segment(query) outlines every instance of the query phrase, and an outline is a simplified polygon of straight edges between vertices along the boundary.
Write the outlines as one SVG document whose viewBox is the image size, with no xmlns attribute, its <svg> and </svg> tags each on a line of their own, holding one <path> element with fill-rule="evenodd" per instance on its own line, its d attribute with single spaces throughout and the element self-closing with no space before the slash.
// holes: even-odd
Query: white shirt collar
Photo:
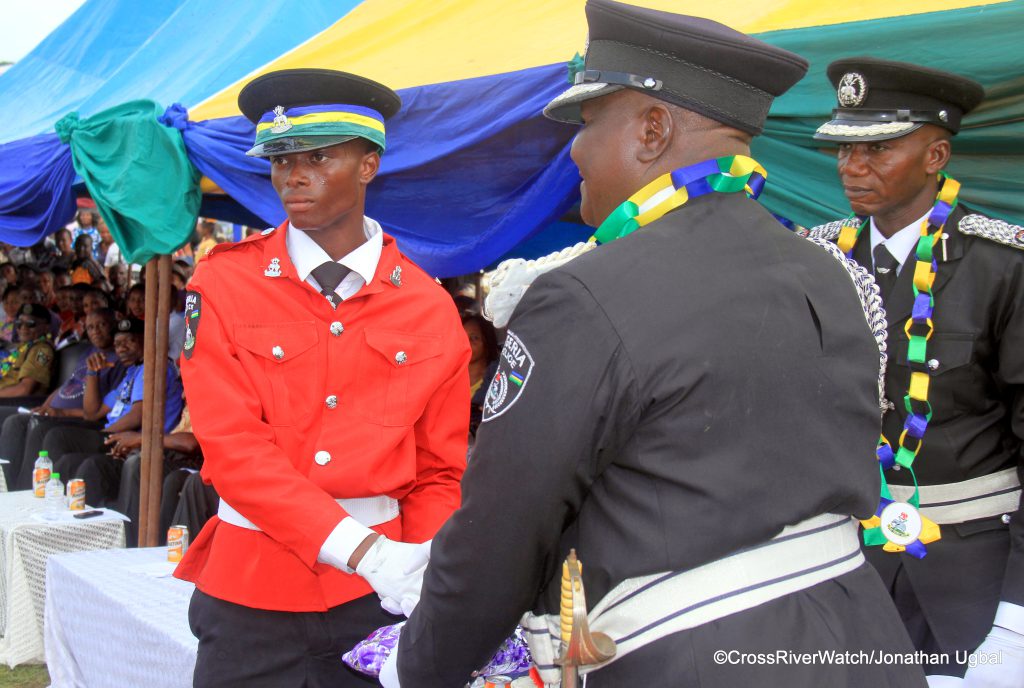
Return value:
<svg viewBox="0 0 1024 688">
<path fill-rule="evenodd" d="M 870 237 L 872 256 L 874 255 L 874 249 L 880 244 L 884 244 L 888 250 L 899 263 L 899 271 L 920 239 L 920 230 L 921 224 L 931 212 L 930 208 L 927 213 L 886 239 L 876 226 L 874 218 L 870 219 Z"/>
<path fill-rule="evenodd" d="M 342 298 L 347 298 L 372 279 L 376 272 L 382 251 L 383 233 L 380 224 L 372 218 L 363 216 L 363 229 L 367 240 L 355 249 L 337 261 L 352 271 L 341 283 L 336 290 Z M 318 289 L 321 287 L 311 275 L 312 270 L 332 258 L 303 230 L 288 224 L 286 237 L 286 249 L 299 277 Z"/>
</svg>

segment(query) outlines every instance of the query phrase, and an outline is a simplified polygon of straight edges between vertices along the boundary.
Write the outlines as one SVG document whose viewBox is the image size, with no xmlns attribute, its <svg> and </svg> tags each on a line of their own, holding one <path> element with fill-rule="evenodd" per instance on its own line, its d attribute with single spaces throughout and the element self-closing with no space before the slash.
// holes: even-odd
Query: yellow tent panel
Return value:
<svg viewBox="0 0 1024 688">
<path fill-rule="evenodd" d="M 328 29 L 192 109 L 193 120 L 239 115 L 236 103 L 239 88 L 258 74 L 278 69 L 309 67 L 337 68 L 375 79 L 396 89 L 510 72 L 565 61 L 584 48 L 587 31 L 582 0 L 367 0 Z M 982 0 L 866 0 L 856 3 L 839 3 L 816 0 L 781 0 L 764 2 L 763 6 L 735 0 L 712 2 L 705 0 L 645 0 L 635 3 L 652 8 L 707 17 L 747 33 L 800 28 L 956 9 L 991 4 Z"/>
</svg>

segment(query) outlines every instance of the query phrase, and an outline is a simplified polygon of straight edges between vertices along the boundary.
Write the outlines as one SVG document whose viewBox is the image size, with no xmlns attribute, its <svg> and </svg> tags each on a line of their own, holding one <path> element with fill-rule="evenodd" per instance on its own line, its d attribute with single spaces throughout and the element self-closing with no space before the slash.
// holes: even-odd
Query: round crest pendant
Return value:
<svg viewBox="0 0 1024 688">
<path fill-rule="evenodd" d="M 905 547 L 917 541 L 921 534 L 923 527 L 921 513 L 912 505 L 905 502 L 893 502 L 884 508 L 880 515 L 881 531 L 886 539 L 896 545 Z"/>
</svg>

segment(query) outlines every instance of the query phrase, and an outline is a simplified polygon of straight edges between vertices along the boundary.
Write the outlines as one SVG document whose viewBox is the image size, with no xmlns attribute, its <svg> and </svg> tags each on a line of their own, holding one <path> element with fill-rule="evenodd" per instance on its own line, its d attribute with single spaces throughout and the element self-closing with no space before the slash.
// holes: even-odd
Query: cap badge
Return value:
<svg viewBox="0 0 1024 688">
<path fill-rule="evenodd" d="M 396 287 L 402 287 L 402 271 L 401 266 L 396 266 L 392 272 L 390 276 L 390 280 L 392 284 Z"/>
<path fill-rule="evenodd" d="M 271 133 L 276 134 L 283 133 L 291 129 L 293 125 L 289 122 L 288 118 L 284 113 L 284 107 L 279 105 L 274 108 L 275 117 L 273 121 L 273 125 L 270 130 Z"/>
<path fill-rule="evenodd" d="M 864 77 L 858 73 L 854 72 L 850 72 L 845 74 L 840 81 L 838 89 L 838 99 L 841 106 L 846 107 L 858 107 L 864 102 L 867 92 L 867 86 Z"/>
<path fill-rule="evenodd" d="M 279 258 L 274 257 L 271 261 L 268 267 L 264 271 L 264 275 L 267 277 L 271 277 L 275 278 L 281 276 L 280 262 Z"/>
</svg>

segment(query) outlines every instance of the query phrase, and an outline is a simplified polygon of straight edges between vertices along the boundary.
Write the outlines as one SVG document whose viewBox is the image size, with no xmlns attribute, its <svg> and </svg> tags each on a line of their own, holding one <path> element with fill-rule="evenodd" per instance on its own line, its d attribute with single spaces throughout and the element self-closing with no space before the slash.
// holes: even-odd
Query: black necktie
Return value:
<svg viewBox="0 0 1024 688">
<path fill-rule="evenodd" d="M 311 271 L 311 273 L 321 287 L 321 292 L 335 308 L 341 300 L 335 291 L 337 287 L 345 277 L 351 270 L 337 262 L 329 261 L 320 265 Z"/>
<path fill-rule="evenodd" d="M 897 278 L 897 271 L 899 264 L 897 260 L 888 249 L 885 244 L 879 244 L 873 249 L 874 269 L 874 274 L 877 285 L 878 284 L 883 301 L 888 297 Z"/>
</svg>

